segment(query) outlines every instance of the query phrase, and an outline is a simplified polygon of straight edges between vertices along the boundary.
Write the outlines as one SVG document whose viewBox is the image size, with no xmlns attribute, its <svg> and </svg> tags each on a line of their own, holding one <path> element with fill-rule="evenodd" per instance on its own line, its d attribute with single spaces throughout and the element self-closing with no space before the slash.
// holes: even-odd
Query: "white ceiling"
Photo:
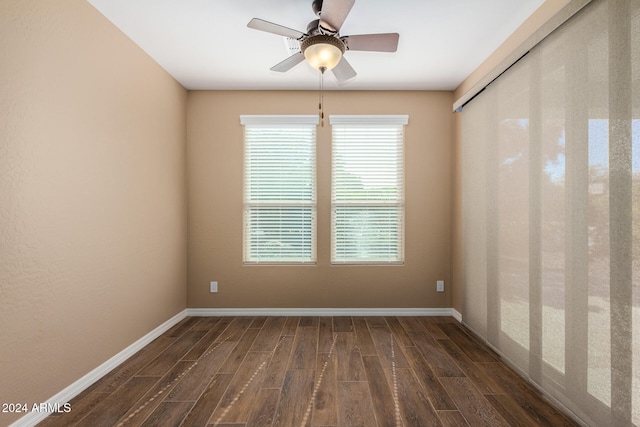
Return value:
<svg viewBox="0 0 640 427">
<path fill-rule="evenodd" d="M 304 62 L 286 73 L 272 72 L 270 68 L 288 56 L 283 37 L 247 28 L 250 19 L 256 17 L 305 32 L 307 24 L 316 18 L 311 9 L 311 0 L 87 0 L 137 44 L 187 89 L 318 89 L 318 73 Z M 341 35 L 395 32 L 400 34 L 398 49 L 396 53 L 347 52 L 345 56 L 359 75 L 339 87 L 332 75 L 325 78 L 325 89 L 346 89 L 453 90 L 516 29 L 545 0 L 357 0 L 341 30 Z"/>
</svg>

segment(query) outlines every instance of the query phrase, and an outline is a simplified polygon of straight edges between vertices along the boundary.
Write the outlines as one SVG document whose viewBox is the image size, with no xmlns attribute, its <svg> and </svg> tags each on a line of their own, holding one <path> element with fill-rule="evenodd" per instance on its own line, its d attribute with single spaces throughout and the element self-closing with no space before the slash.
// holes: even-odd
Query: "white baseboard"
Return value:
<svg viewBox="0 0 640 427">
<path fill-rule="evenodd" d="M 55 407 L 55 404 L 63 405 L 69 401 L 137 352 L 168 330 L 187 316 L 187 310 L 184 310 L 170 319 L 163 323 L 111 358 L 90 372 L 43 403 L 50 404 Z M 31 412 L 14 422 L 10 427 L 29 427 L 34 426 L 46 418 L 52 412 Z"/>
<path fill-rule="evenodd" d="M 455 316 L 454 310 L 450 308 L 187 308 L 187 316 L 201 317 L 218 316 L 451 316 Z"/>
<path fill-rule="evenodd" d="M 452 316 L 461 323 L 462 323 L 462 314 L 456 310 L 457 309 L 452 308 Z"/>
</svg>

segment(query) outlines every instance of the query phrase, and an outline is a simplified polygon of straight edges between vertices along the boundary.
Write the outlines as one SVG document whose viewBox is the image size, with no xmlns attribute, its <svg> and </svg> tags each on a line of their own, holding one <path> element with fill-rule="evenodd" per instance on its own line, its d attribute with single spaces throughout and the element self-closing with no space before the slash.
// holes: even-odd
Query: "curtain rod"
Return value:
<svg viewBox="0 0 640 427">
<path fill-rule="evenodd" d="M 524 57 L 533 48 L 593 0 L 572 0 L 568 4 L 546 22 L 511 53 L 488 73 L 476 83 L 470 89 L 454 102 L 453 107 L 453 112 L 461 112 L 464 106 L 472 100 L 488 87 L 493 82 Z"/>
</svg>

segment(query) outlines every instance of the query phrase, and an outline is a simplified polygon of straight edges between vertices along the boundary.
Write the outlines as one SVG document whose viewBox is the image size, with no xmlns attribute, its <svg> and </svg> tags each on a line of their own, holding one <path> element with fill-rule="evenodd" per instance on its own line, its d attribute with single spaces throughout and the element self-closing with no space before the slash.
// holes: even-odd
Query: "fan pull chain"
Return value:
<svg viewBox="0 0 640 427">
<path fill-rule="evenodd" d="M 321 127 L 324 127 L 324 122 L 323 101 L 323 81 L 324 73 L 327 69 L 324 67 L 320 67 L 320 81 L 319 88 L 320 86 L 319 95 L 319 115 L 320 123 Z"/>
</svg>

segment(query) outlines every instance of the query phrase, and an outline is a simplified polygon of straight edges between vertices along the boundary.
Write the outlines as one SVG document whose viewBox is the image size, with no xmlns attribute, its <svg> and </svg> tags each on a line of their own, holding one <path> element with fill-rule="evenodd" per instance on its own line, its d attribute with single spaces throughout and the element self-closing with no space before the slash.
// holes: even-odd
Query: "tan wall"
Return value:
<svg viewBox="0 0 640 427">
<path fill-rule="evenodd" d="M 325 92 L 325 114 L 409 114 L 409 123 L 406 129 L 406 262 L 404 266 L 330 266 L 330 125 L 318 129 L 317 157 L 318 235 L 317 266 L 244 266 L 242 262 L 243 130 L 238 117 L 242 114 L 317 114 L 318 92 L 285 91 L 281 92 L 194 91 L 189 93 L 188 110 L 188 180 L 189 184 L 188 307 L 230 307 L 303 308 L 450 307 L 450 293 L 435 293 L 435 281 L 450 279 L 450 216 L 452 115 L 451 110 L 452 92 Z M 208 290 L 211 280 L 219 281 L 219 293 L 211 294 Z"/>
<path fill-rule="evenodd" d="M 2 0 L 0 7 L 0 257 L 0 402 L 42 403 L 186 307 L 186 174 L 186 91 L 97 11 L 84 0 Z M 0 414 L 0 425 L 6 425 L 18 416 Z"/>
</svg>

